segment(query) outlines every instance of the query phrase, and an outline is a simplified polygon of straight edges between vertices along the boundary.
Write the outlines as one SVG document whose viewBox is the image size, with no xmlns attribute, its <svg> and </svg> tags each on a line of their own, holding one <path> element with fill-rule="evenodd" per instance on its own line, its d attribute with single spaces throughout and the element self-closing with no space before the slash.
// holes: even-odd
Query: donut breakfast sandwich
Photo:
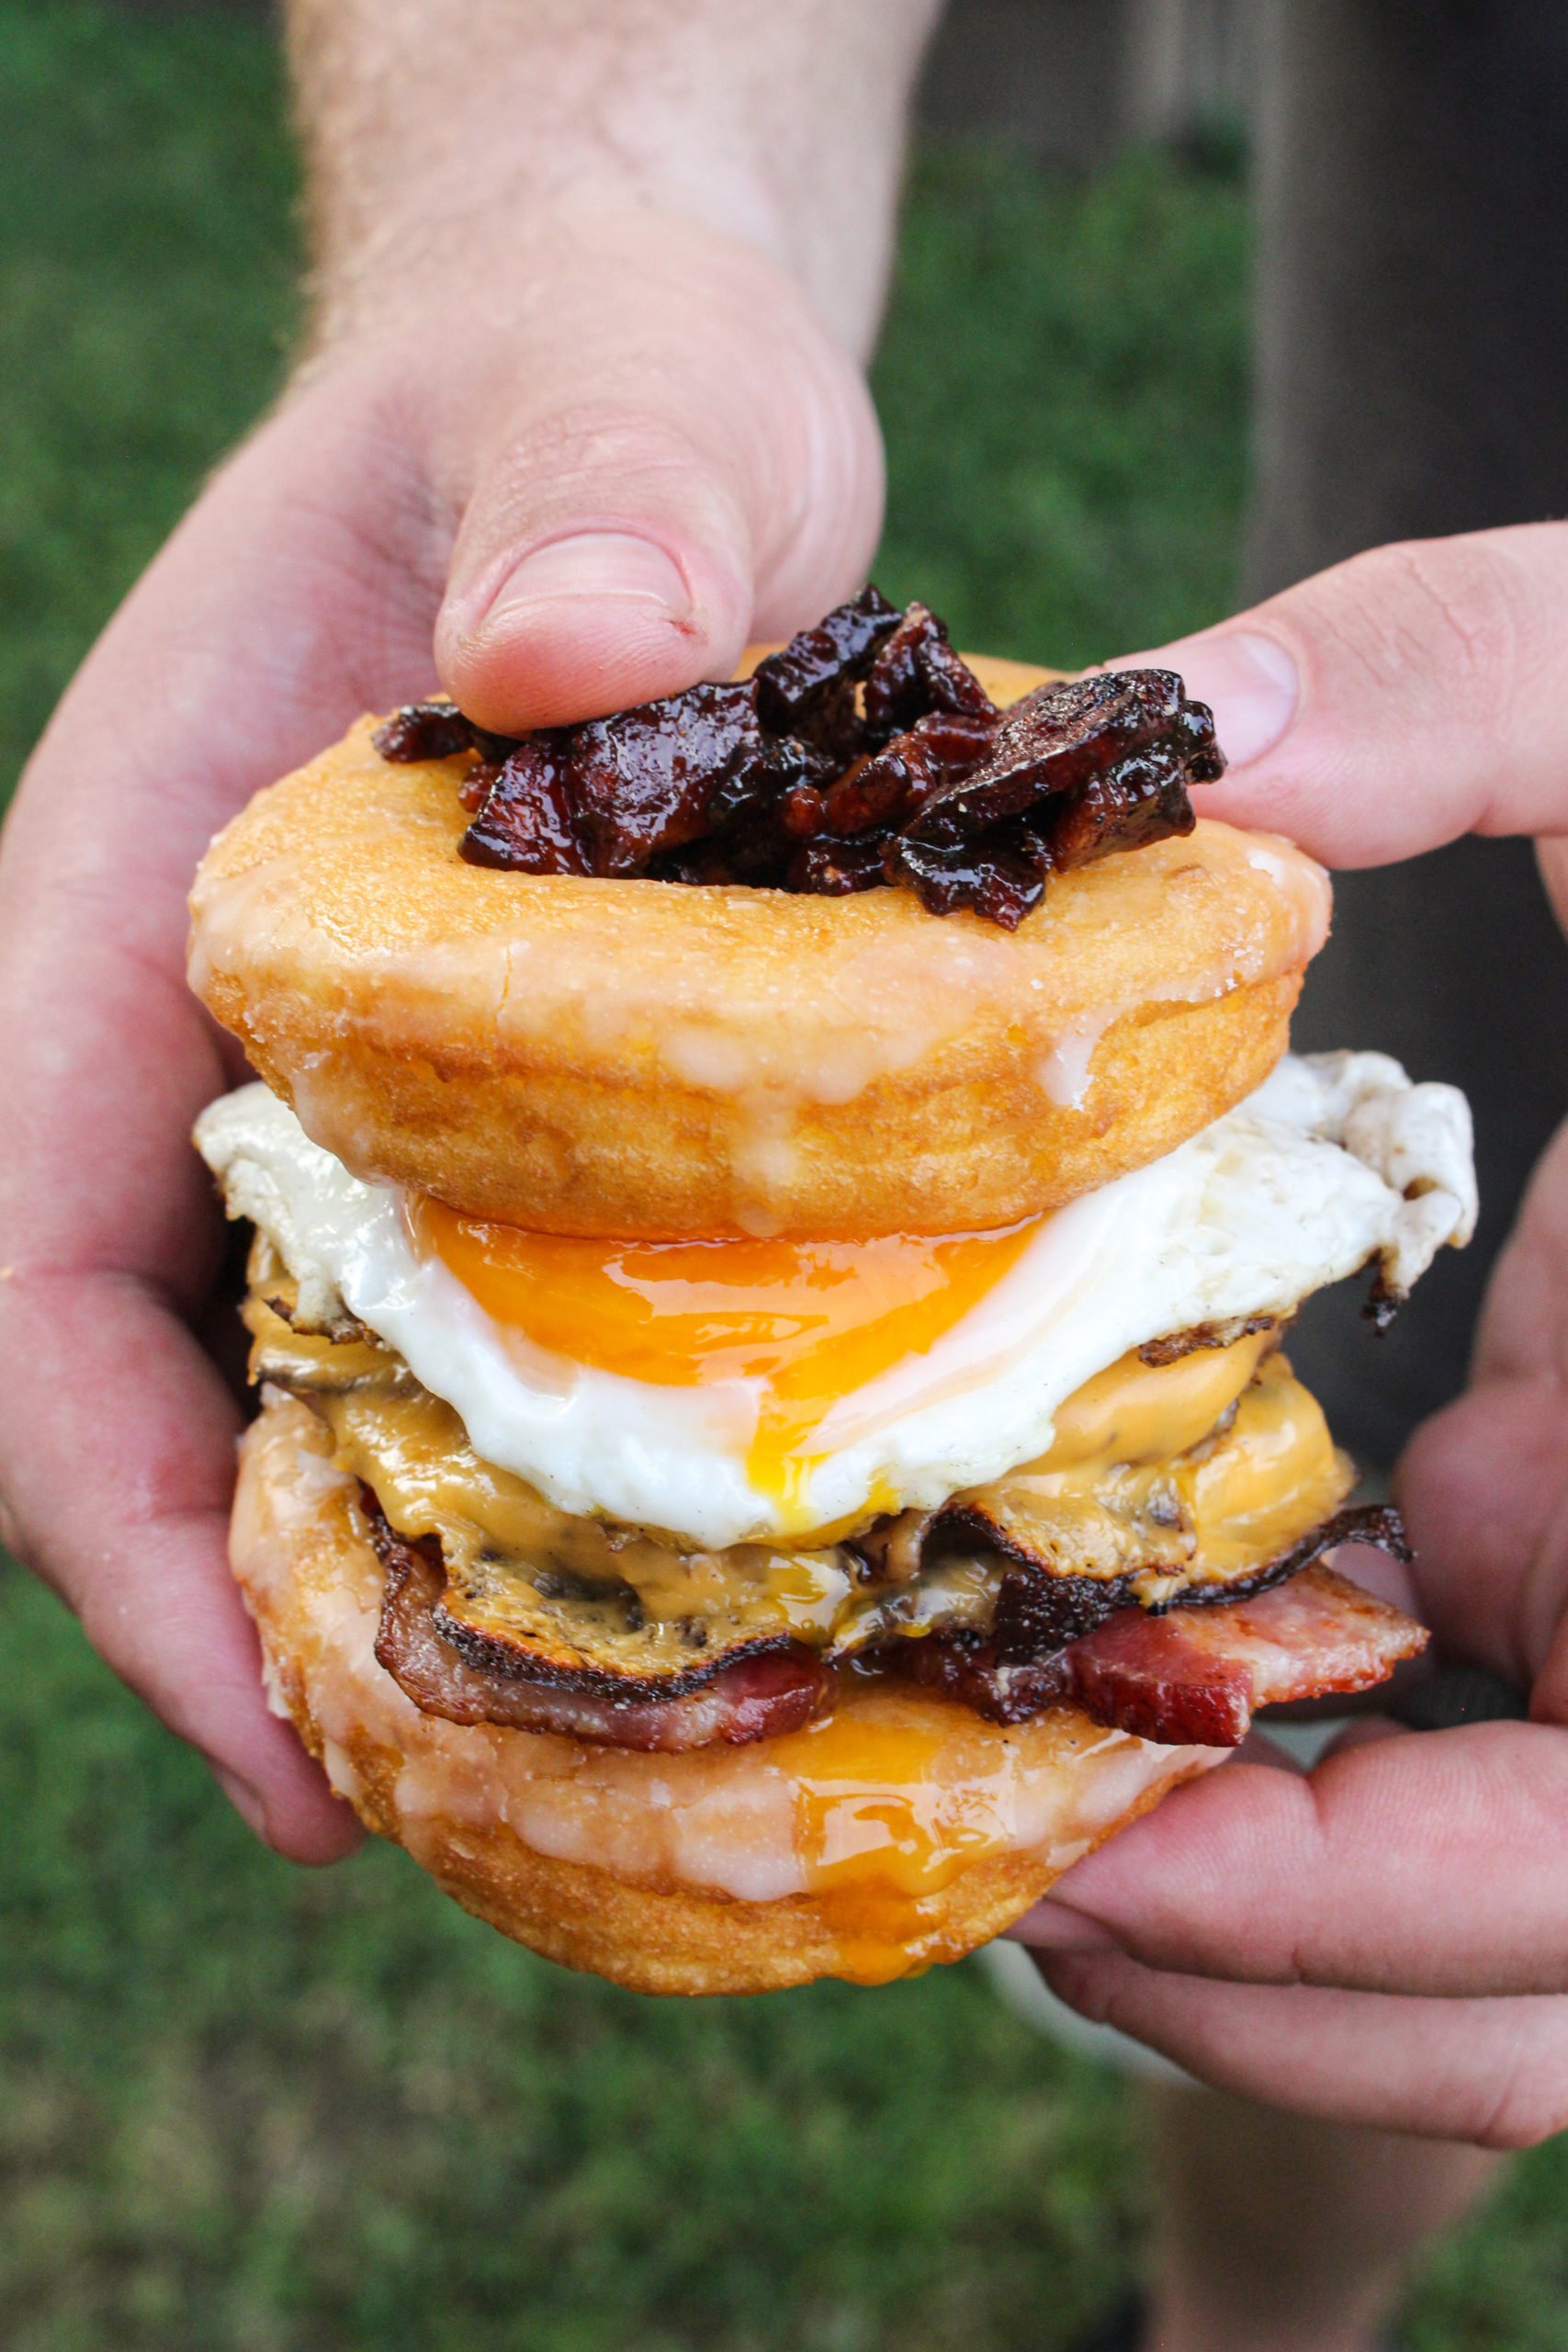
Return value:
<svg viewBox="0 0 1568 2352">
<path fill-rule="evenodd" d="M 1330 920 L 1327 876 L 1287 841 L 1195 818 L 1188 792 L 1223 771 L 1211 713 L 1166 671 L 1051 673 L 956 653 L 931 613 L 866 590 L 742 675 L 579 725 L 499 738 L 439 699 L 357 723 L 340 744 L 258 796 L 211 843 L 192 894 L 191 983 L 259 1075 L 201 1116 L 196 1142 L 252 1241 L 244 1309 L 261 1407 L 243 1442 L 231 1558 L 260 1634 L 269 1693 L 370 1828 L 398 1841 L 467 1908 L 551 1957 L 649 1992 L 754 1992 L 833 1974 L 874 1984 L 963 1954 L 1015 1921 L 1075 1860 L 1235 1749 L 1259 1706 L 1371 1688 L 1425 1645 L 1423 1629 L 1325 1563 L 1348 1540 L 1404 1555 L 1396 1511 L 1346 1504 L 1356 1475 L 1288 1362 L 1288 1325 L 1308 1294 L 1367 1268 L 1384 1320 L 1443 1246 L 1469 1239 L 1476 1208 L 1466 1103 L 1375 1052 L 1292 1057 L 1290 1013 Z"/>
</svg>

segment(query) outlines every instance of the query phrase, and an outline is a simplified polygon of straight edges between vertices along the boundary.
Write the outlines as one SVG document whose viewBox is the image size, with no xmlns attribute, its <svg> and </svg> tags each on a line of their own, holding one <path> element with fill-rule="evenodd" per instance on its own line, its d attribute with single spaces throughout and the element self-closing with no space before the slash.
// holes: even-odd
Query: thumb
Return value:
<svg viewBox="0 0 1568 2352">
<path fill-rule="evenodd" d="M 468 715 L 501 733 L 594 716 L 731 673 L 749 636 L 789 634 L 860 585 L 881 528 L 882 458 L 874 416 L 860 372 L 818 323 L 791 279 L 758 254 L 676 222 L 593 222 L 576 238 L 552 287 L 531 296 L 513 363 L 469 421 L 471 459 L 435 648 L 442 681 Z"/>
<path fill-rule="evenodd" d="M 1562 695 L 1562 645 L 1568 640 L 1568 526 L 1538 525 L 1382 548 L 1312 578 L 1229 622 L 1135 659 L 1180 672 L 1191 695 L 1213 705 L 1218 739 L 1231 763 L 1224 779 L 1194 795 L 1201 813 L 1287 834 L 1332 866 L 1359 868 L 1434 849 L 1465 832 L 1568 834 L 1568 698 Z"/>
</svg>

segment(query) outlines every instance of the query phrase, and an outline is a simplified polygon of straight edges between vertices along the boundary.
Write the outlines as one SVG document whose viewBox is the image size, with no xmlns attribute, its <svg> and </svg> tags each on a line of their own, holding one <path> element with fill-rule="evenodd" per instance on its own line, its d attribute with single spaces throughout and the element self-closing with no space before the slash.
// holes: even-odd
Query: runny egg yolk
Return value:
<svg viewBox="0 0 1568 2352">
<path fill-rule="evenodd" d="M 774 1742 L 772 1754 L 796 1787 L 796 1841 L 813 1893 L 840 1941 L 839 1973 L 859 1984 L 881 1984 L 955 1954 L 934 1931 L 933 1899 L 963 1871 L 1005 1848 L 1011 1831 L 1006 1775 L 942 1772 L 941 1733 L 840 1704 L 828 1719 Z"/>
<path fill-rule="evenodd" d="M 863 1241 L 764 1238 L 657 1242 L 555 1236 L 469 1217 L 428 1196 L 415 1196 L 405 1212 L 415 1250 L 423 1258 L 438 1257 L 498 1326 L 578 1364 L 660 1385 L 690 1386 L 742 1377 L 761 1384 L 759 1419 L 747 1460 L 752 1484 L 787 1507 L 798 1498 L 811 1469 L 810 1436 L 835 1402 L 940 1339 L 1003 1277 L 1040 1228 L 1041 1219 L 1001 1230 L 936 1238 L 896 1236 Z"/>
</svg>

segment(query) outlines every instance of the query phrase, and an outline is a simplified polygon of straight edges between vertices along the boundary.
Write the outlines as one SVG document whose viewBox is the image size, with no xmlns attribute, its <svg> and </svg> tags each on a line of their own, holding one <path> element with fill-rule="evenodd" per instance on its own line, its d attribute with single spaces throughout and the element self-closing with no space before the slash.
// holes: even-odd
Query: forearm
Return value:
<svg viewBox="0 0 1568 2352">
<path fill-rule="evenodd" d="M 788 272 L 842 345 L 863 356 L 876 328 L 890 250 L 908 91 L 940 0 L 288 0 L 289 40 L 306 149 L 318 342 L 329 343 L 437 296 L 444 282 L 483 283 L 503 302 L 520 254 L 555 226 L 615 204 L 658 211 L 750 245 Z"/>
</svg>

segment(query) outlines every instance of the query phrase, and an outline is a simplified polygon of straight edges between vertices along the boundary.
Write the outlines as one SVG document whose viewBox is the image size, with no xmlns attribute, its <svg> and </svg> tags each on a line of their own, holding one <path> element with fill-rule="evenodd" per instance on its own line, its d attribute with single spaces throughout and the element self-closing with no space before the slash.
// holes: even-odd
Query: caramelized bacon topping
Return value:
<svg viewBox="0 0 1568 2352">
<path fill-rule="evenodd" d="M 887 852 L 888 874 L 915 887 L 928 910 L 942 915 L 966 906 L 1011 929 L 1043 894 L 1047 876 L 1191 830 L 1194 820 L 1186 787 L 1215 779 L 1224 770 L 1208 707 L 1185 700 L 1180 678 L 1168 672 L 1141 671 L 1102 674 L 1039 687 L 1001 716 L 984 756 L 925 796 Z"/>
<path fill-rule="evenodd" d="M 394 712 L 373 734 L 373 744 L 382 757 L 393 763 L 434 761 L 471 751 L 474 747 L 474 733 L 469 722 L 452 700 L 438 696 L 428 701 L 408 705 Z"/>
<path fill-rule="evenodd" d="M 912 603 L 879 649 L 866 676 L 863 697 L 865 728 L 870 740 L 879 743 L 914 725 L 924 716 L 934 713 L 989 719 L 994 725 L 998 713 L 976 678 L 950 644 L 944 625 L 921 604 Z"/>
<path fill-rule="evenodd" d="M 474 727 L 452 703 L 438 698 L 395 712 L 372 739 L 384 758 L 407 763 L 477 753 L 459 795 L 473 819 L 458 846 L 468 862 L 536 875 L 638 876 L 698 886 L 740 884 L 829 896 L 902 885 L 940 916 L 966 909 L 1011 930 L 1043 896 L 1047 876 L 1192 828 L 1187 786 L 1217 778 L 1224 766 L 1207 707 L 1186 699 L 1179 678 L 1164 672 L 1106 673 L 1039 689 L 999 713 L 926 606 L 897 610 L 871 585 L 762 662 L 750 681 L 704 685 L 600 719 L 504 740 Z"/>
<path fill-rule="evenodd" d="M 899 613 L 873 584 L 868 584 L 858 597 L 834 609 L 815 628 L 798 633 L 786 647 L 760 663 L 756 674 L 758 711 L 761 724 L 774 736 L 795 735 L 847 762 L 861 749 L 861 733 L 854 706 L 853 685 L 866 675 L 877 646 L 900 624 Z"/>
</svg>

